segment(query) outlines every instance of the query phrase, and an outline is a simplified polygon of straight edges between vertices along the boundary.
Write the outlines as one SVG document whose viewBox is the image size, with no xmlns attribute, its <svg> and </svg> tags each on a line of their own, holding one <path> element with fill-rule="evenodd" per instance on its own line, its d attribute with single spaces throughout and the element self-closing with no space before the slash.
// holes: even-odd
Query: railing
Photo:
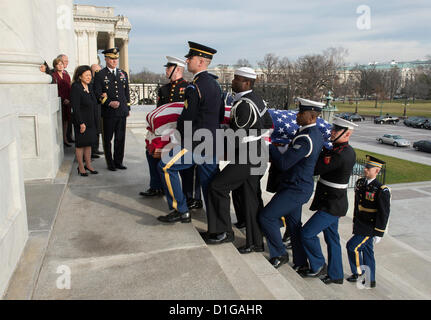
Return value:
<svg viewBox="0 0 431 320">
<path fill-rule="evenodd" d="M 356 159 L 356 163 L 355 164 L 349 181 L 348 188 L 354 188 L 356 183 L 358 179 L 359 179 L 364 176 L 363 175 L 364 168 L 367 162 L 367 160 L 363 159 Z M 376 178 L 380 183 L 385 184 L 386 178 L 386 165 L 383 165 L 383 166 Z"/>
<path fill-rule="evenodd" d="M 140 105 L 147 104 L 152 105 L 157 103 L 157 96 L 158 90 L 161 84 L 129 84 L 130 96 L 130 100 L 132 105 Z"/>
</svg>

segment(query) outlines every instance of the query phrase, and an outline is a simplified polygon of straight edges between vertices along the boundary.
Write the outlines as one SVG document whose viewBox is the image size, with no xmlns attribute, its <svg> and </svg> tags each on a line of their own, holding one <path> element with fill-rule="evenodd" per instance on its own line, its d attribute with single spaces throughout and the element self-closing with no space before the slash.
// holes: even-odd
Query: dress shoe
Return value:
<svg viewBox="0 0 431 320">
<path fill-rule="evenodd" d="M 191 217 L 189 212 L 181 213 L 175 210 L 174 210 L 165 216 L 159 216 L 157 219 L 162 222 L 169 223 L 181 222 L 184 223 L 190 223 L 191 221 Z"/>
<path fill-rule="evenodd" d="M 296 272 L 300 273 L 307 272 L 305 271 L 309 270 L 309 266 L 308 264 L 302 265 L 298 265 L 294 264 L 292 267 Z"/>
<path fill-rule="evenodd" d="M 238 251 L 242 254 L 246 254 L 254 252 L 263 252 L 264 250 L 264 248 L 263 243 L 261 246 L 257 246 L 253 245 L 249 246 L 246 245 L 238 248 Z"/>
<path fill-rule="evenodd" d="M 120 165 L 116 165 L 114 166 L 118 169 L 124 170 L 128 168 L 127 167 L 121 164 Z"/>
<path fill-rule="evenodd" d="M 98 155 L 102 155 L 105 153 L 103 151 L 97 150 L 93 153 Z"/>
<path fill-rule="evenodd" d="M 325 262 L 316 272 L 314 272 L 310 269 L 304 272 L 302 272 L 299 274 L 303 277 L 318 277 L 327 273 L 327 266 Z"/>
<path fill-rule="evenodd" d="M 223 233 L 211 235 L 208 236 L 205 240 L 206 243 L 212 245 L 226 243 L 235 241 L 234 240 L 234 233 L 232 232 L 223 232 Z"/>
<path fill-rule="evenodd" d="M 94 170 L 90 170 L 87 166 L 84 166 L 85 170 L 91 171 L 89 172 L 92 174 L 98 174 L 98 171 Z"/>
<path fill-rule="evenodd" d="M 83 173 L 82 174 L 79 170 L 79 166 L 77 169 L 79 175 L 82 176 L 88 176 L 88 173 L 87 172 Z"/>
<path fill-rule="evenodd" d="M 241 229 L 246 227 L 246 223 L 242 221 L 238 222 L 234 224 L 236 228 Z"/>
<path fill-rule="evenodd" d="M 112 171 L 116 171 L 117 169 L 116 170 L 115 166 L 108 166 L 108 170 Z"/>
<path fill-rule="evenodd" d="M 285 255 L 274 257 L 269 259 L 269 261 L 272 265 L 273 267 L 278 268 L 282 265 L 289 262 L 289 256 L 287 252 Z"/>
<path fill-rule="evenodd" d="M 151 197 L 163 195 L 164 193 L 162 189 L 156 189 L 150 188 L 144 192 L 142 192 L 138 193 L 142 196 Z"/>
<path fill-rule="evenodd" d="M 322 282 L 328 285 L 329 284 L 333 283 L 338 284 L 343 284 L 343 279 L 332 279 L 327 275 L 321 279 Z"/>
<path fill-rule="evenodd" d="M 195 209 L 199 209 L 203 207 L 203 205 L 202 200 L 196 199 L 191 199 L 187 200 L 187 205 L 189 210 Z"/>
<path fill-rule="evenodd" d="M 360 275 L 356 274 L 352 274 L 351 276 L 346 279 L 349 282 L 357 282 L 360 277 Z"/>
<path fill-rule="evenodd" d="M 370 287 L 368 288 L 375 288 L 376 286 L 376 281 L 371 281 L 370 283 Z"/>
<path fill-rule="evenodd" d="M 92 159 L 96 159 L 100 158 L 100 156 L 96 154 L 92 153 L 91 156 Z"/>
</svg>

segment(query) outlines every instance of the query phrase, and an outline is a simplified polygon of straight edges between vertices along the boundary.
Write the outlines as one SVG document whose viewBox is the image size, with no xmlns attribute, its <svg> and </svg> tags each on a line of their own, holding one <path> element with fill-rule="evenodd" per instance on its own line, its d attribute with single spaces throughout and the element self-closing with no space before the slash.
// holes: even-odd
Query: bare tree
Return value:
<svg viewBox="0 0 431 320">
<path fill-rule="evenodd" d="M 399 68 L 397 67 L 392 67 L 392 68 L 384 73 L 384 77 L 385 79 L 384 83 L 386 90 L 385 90 L 389 95 L 390 101 L 392 101 L 395 94 L 397 93 L 400 88 L 401 82 L 401 72 Z"/>
<path fill-rule="evenodd" d="M 234 66 L 235 68 L 246 67 L 252 67 L 252 66 L 248 60 L 244 58 L 241 58 L 240 60 L 239 58 Z"/>
<path fill-rule="evenodd" d="M 152 72 L 145 68 L 140 72 L 135 74 L 131 73 L 130 78 L 130 82 L 133 83 L 163 83 L 167 82 L 166 76 L 163 74 L 159 74 Z"/>
<path fill-rule="evenodd" d="M 258 62 L 258 66 L 262 69 L 261 70 L 265 77 L 264 81 L 267 82 L 271 82 L 275 80 L 275 79 L 279 57 L 272 53 L 269 53 L 265 55 L 263 60 Z"/>
<path fill-rule="evenodd" d="M 218 81 L 223 84 L 227 83 L 231 81 L 232 74 L 229 70 L 229 65 L 225 64 L 218 64 L 217 67 L 217 72 L 219 77 Z"/>
</svg>

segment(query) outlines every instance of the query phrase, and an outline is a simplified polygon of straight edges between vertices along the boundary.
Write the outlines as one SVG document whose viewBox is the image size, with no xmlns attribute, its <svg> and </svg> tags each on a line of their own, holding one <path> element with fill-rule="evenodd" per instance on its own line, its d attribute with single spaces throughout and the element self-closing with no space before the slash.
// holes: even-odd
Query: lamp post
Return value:
<svg viewBox="0 0 431 320">
<path fill-rule="evenodd" d="M 406 97 L 404 104 L 403 118 L 404 117 L 406 117 L 407 106 L 410 104 L 407 103 L 407 99 Z"/>
<path fill-rule="evenodd" d="M 322 112 L 322 118 L 327 121 L 331 123 L 334 113 L 338 110 L 336 106 L 331 104 L 331 103 L 333 100 L 332 93 L 333 95 L 332 91 L 328 91 L 328 93 L 326 97 L 325 96 L 326 101 L 326 105 L 323 107 Z"/>
</svg>

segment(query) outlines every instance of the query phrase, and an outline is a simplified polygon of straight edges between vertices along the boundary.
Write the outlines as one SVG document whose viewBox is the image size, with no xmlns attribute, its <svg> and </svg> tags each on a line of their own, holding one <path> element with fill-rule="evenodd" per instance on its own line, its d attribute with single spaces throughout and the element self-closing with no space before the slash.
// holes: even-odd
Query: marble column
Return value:
<svg viewBox="0 0 431 320">
<path fill-rule="evenodd" d="M 88 59 L 88 63 L 91 67 L 92 64 L 96 64 L 98 63 L 97 54 L 97 31 L 92 30 L 88 30 L 87 32 L 88 38 L 88 55 L 89 55 Z"/>
<path fill-rule="evenodd" d="M 109 39 L 108 48 L 105 49 L 107 49 L 115 47 L 115 33 L 113 32 L 109 32 Z"/>
<path fill-rule="evenodd" d="M 121 68 L 129 74 L 129 69 L 128 50 L 128 39 L 123 39 L 123 44 L 120 52 L 120 56 Z"/>
</svg>

